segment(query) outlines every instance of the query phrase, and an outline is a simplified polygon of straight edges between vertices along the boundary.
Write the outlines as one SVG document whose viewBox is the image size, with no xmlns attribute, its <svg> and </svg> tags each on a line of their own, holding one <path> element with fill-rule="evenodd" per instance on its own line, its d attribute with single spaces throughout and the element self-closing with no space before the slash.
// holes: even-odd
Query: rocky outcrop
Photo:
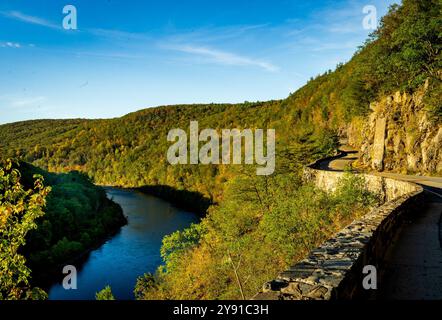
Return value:
<svg viewBox="0 0 442 320">
<path fill-rule="evenodd" d="M 408 172 L 424 174 L 433 174 L 442 175 L 442 124 L 432 120 L 425 107 L 424 98 L 427 89 L 427 85 L 412 94 L 397 92 L 392 96 L 388 96 L 376 102 L 370 104 L 371 113 L 366 120 L 357 119 L 353 121 L 347 130 L 349 144 L 360 149 L 360 159 L 355 165 L 379 171 L 383 170 L 403 173 Z"/>
</svg>

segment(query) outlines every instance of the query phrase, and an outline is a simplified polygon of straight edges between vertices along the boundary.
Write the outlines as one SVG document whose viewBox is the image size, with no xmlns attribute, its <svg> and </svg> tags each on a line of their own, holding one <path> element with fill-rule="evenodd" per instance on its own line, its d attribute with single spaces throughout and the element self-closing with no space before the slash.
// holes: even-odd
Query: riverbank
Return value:
<svg viewBox="0 0 442 320">
<path fill-rule="evenodd" d="M 56 264 L 51 264 L 51 261 L 46 261 L 41 264 L 31 265 L 32 274 L 31 282 L 33 286 L 40 287 L 46 291 L 53 283 L 60 280 L 65 276 L 62 272 L 63 267 L 67 265 L 76 265 L 74 266 L 82 265 L 88 258 L 91 252 L 99 248 L 110 239 L 117 235 L 121 230 L 122 227 L 128 224 L 128 220 L 119 204 L 108 198 L 106 198 L 105 203 L 101 204 L 99 209 L 96 213 L 97 216 L 104 215 L 106 211 L 113 210 L 113 215 L 117 217 L 118 223 L 113 225 L 101 236 L 88 243 L 81 243 L 84 248 L 81 251 L 73 253 L 64 257 L 63 261 L 59 262 Z"/>
<path fill-rule="evenodd" d="M 134 190 L 144 194 L 153 196 L 166 201 L 178 209 L 188 212 L 196 213 L 199 218 L 204 217 L 209 207 L 213 204 L 211 200 L 196 192 L 175 189 L 169 186 L 162 185 L 158 186 L 145 186 L 137 188 L 129 188 L 105 186 L 99 185 L 99 187 L 105 190 L 109 188 L 114 189 L 118 189 L 128 191 Z M 33 267 L 33 284 L 46 289 L 54 283 L 54 279 L 61 280 L 65 276 L 61 273 L 62 267 L 69 264 L 76 265 L 82 265 L 88 258 L 90 252 L 100 248 L 104 243 L 118 234 L 121 228 L 128 223 L 127 219 L 123 212 L 120 205 L 109 199 L 106 200 L 118 206 L 122 220 L 121 224 L 101 238 L 91 244 L 82 251 L 67 258 L 53 267 L 48 264 L 44 264 L 43 266 Z"/>
<path fill-rule="evenodd" d="M 118 233 L 112 237 L 96 250 L 92 250 L 81 263 L 75 264 L 77 268 L 77 290 L 65 290 L 60 282 L 55 282 L 48 290 L 50 300 L 95 300 L 95 294 L 109 284 L 116 298 L 120 300 L 134 299 L 133 291 L 138 277 L 147 272 L 153 273 L 163 262 L 160 254 L 160 250 L 164 236 L 186 228 L 193 223 L 197 223 L 199 219 L 196 214 L 179 209 L 174 205 L 157 197 L 143 193 L 138 190 L 106 187 L 107 196 L 123 208 L 124 215 L 128 217 L 128 224 L 122 227 Z"/>
<path fill-rule="evenodd" d="M 201 194 L 197 192 L 190 191 L 184 190 L 180 190 L 164 185 L 160 185 L 156 186 L 145 186 L 134 189 L 143 193 L 155 196 L 171 203 L 177 207 L 177 208 L 196 213 L 201 217 L 205 216 L 209 207 L 215 203 L 210 199 L 205 197 Z"/>
</svg>

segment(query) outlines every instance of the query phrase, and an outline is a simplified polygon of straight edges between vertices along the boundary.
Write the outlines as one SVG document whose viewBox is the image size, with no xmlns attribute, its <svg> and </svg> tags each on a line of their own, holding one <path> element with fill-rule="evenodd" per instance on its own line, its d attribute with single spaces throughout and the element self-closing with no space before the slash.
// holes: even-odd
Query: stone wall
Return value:
<svg viewBox="0 0 442 320">
<path fill-rule="evenodd" d="M 390 201 L 398 197 L 415 191 L 421 188 L 412 183 L 406 182 L 384 177 L 367 174 L 357 174 L 363 176 L 366 182 L 367 190 L 377 194 L 381 197 L 382 202 Z M 329 171 L 319 170 L 308 167 L 304 169 L 304 180 L 310 181 L 314 181 L 315 185 L 319 188 L 326 191 L 333 192 L 336 190 L 339 181 L 345 173 L 337 171 Z"/>
<path fill-rule="evenodd" d="M 362 280 L 364 275 L 362 270 L 365 265 L 373 265 L 377 268 L 379 282 L 382 278 L 383 260 L 389 245 L 397 234 L 404 218 L 413 212 L 413 208 L 419 203 L 423 190 L 420 186 L 410 183 L 382 177 L 368 175 L 364 174 L 368 189 L 381 195 L 385 201 L 383 205 L 373 210 L 362 218 L 355 221 L 310 253 L 309 257 L 301 261 L 280 274 L 276 279 L 264 284 L 262 291 L 253 298 L 258 300 L 277 299 L 300 300 L 312 300 L 349 299 L 362 298 L 370 293 L 362 288 Z M 344 174 L 343 172 L 323 171 L 314 169 L 315 164 L 305 170 L 305 179 L 313 182 L 320 188 L 330 191 L 334 191 L 339 180 Z"/>
</svg>

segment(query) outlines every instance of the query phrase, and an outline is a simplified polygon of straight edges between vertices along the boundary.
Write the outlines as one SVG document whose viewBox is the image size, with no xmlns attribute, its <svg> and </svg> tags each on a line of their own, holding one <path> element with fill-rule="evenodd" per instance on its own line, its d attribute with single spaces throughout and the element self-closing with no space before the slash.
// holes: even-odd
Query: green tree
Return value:
<svg viewBox="0 0 442 320">
<path fill-rule="evenodd" d="M 134 293 L 136 300 L 148 300 L 149 298 L 149 294 L 150 292 L 158 289 L 155 282 L 155 277 L 151 273 L 147 273 L 142 276 L 138 277 L 137 280 L 134 290 Z"/>
<path fill-rule="evenodd" d="M 96 300 L 115 300 L 115 297 L 114 297 L 110 286 L 106 286 L 105 288 L 100 291 L 96 293 Z"/>
</svg>

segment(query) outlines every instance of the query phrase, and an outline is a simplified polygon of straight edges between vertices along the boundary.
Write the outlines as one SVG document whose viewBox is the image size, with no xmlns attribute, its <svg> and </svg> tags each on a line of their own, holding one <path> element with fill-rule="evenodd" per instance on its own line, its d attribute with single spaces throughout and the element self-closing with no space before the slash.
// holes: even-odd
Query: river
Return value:
<svg viewBox="0 0 442 320">
<path fill-rule="evenodd" d="M 97 249 L 93 250 L 82 264 L 77 266 L 77 290 L 65 290 L 60 282 L 52 285 L 49 290 L 49 300 L 95 300 L 95 293 L 103 289 L 106 285 L 110 285 L 115 298 L 125 300 L 134 299 L 133 292 L 137 277 L 147 272 L 154 272 L 161 263 L 160 250 L 162 240 L 164 236 L 177 230 L 181 230 L 199 220 L 196 214 L 180 210 L 162 199 L 133 190 L 110 188 L 106 188 L 107 195 L 120 205 L 128 219 L 128 224 L 120 229 L 122 230 Z"/>
</svg>

